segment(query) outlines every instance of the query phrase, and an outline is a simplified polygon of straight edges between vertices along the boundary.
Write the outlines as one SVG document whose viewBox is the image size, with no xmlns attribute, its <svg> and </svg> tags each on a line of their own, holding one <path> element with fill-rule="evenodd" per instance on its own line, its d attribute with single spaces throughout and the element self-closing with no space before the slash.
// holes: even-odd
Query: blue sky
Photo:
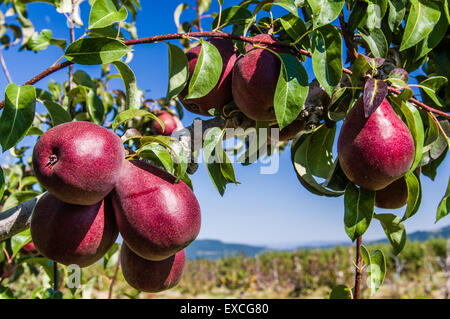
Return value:
<svg viewBox="0 0 450 319">
<path fill-rule="evenodd" d="M 202 211 L 202 229 L 198 238 L 220 239 L 224 241 L 266 245 L 280 247 L 309 242 L 324 241 L 343 241 L 348 240 L 344 230 L 343 219 L 344 213 L 343 198 L 329 198 L 313 195 L 303 188 L 298 181 L 290 160 L 290 149 L 281 155 L 279 173 L 272 175 L 261 175 L 259 164 L 243 167 L 239 164 L 235 165 L 236 175 L 240 185 L 229 185 L 223 197 L 218 194 L 209 179 L 205 168 L 202 164 L 197 173 L 191 177 L 194 185 L 195 193 L 200 203 Z M 168 75 L 167 48 L 165 43 L 137 45 L 131 66 L 135 72 L 140 88 L 149 90 L 148 97 L 160 98 L 166 94 Z M 434 182 L 426 177 L 422 178 L 423 198 L 421 207 L 417 215 L 406 222 L 407 232 L 434 229 L 450 224 L 450 218 L 443 219 L 436 226 L 434 223 L 437 206 L 445 191 L 450 173 L 450 162 L 448 156 L 438 171 L 438 176 Z M 5 59 L 14 82 L 18 84 L 23 83 L 55 62 L 63 53 L 58 47 L 52 47 L 37 54 L 30 52 L 17 53 L 16 47 L 3 52 Z M 173 12 L 180 1 L 168 0 L 160 2 L 144 0 L 142 4 L 143 9 L 138 15 L 138 36 L 143 37 L 177 32 L 173 19 Z M 37 30 L 52 28 L 54 38 L 67 38 L 69 33 L 65 17 L 55 12 L 52 6 L 37 3 L 29 5 L 29 16 Z M 384 232 L 376 219 L 364 237 L 368 239 L 383 238 Z M 44 88 L 50 80 L 61 81 L 67 79 L 67 70 L 62 70 L 40 82 L 35 86 Z M 188 126 L 197 115 L 186 113 L 182 123 Z M 89 6 L 85 3 L 81 6 L 82 16 L 86 22 L 89 12 Z M 100 70 L 98 66 L 77 68 L 83 69 L 92 74 L 99 74 Z M 7 84 L 6 78 L 0 73 L 0 91 L 3 92 Z M 306 61 L 306 66 L 311 80 L 313 76 L 310 61 Z M 182 21 L 194 15 L 192 9 L 182 16 Z M 223 6 L 227 7 L 239 1 L 227 0 Z M 203 28 L 207 29 L 212 19 L 205 19 Z M 114 86 L 122 87 L 121 80 L 114 80 Z M 76 33 L 77 38 L 84 33 L 84 29 L 78 29 Z M 212 10 L 217 10 L 217 2 L 213 0 Z M 21 143 L 26 144 L 35 142 L 30 138 Z M 0 156 L 3 163 L 7 158 L 7 153 Z M 184 0 L 190 4 L 194 4 L 194 0 Z M 394 213 L 402 214 L 404 210 L 400 209 Z M 375 210 L 381 212 L 388 212 L 380 209 Z M 42 105 L 37 108 L 42 112 Z"/>
</svg>

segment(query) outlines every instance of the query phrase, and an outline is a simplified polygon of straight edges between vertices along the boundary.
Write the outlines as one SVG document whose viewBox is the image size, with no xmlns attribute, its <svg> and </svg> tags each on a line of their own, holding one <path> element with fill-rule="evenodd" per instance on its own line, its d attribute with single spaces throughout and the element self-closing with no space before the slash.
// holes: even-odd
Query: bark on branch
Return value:
<svg viewBox="0 0 450 319">
<path fill-rule="evenodd" d="M 312 53 L 306 50 L 297 48 L 288 43 L 277 41 L 273 43 L 270 41 L 258 40 L 248 37 L 221 32 L 213 31 L 206 31 L 204 32 L 196 32 L 184 33 L 168 34 L 124 41 L 125 44 L 130 46 L 140 44 L 161 42 L 162 41 L 187 38 L 204 37 L 219 37 L 256 44 L 265 44 L 280 47 L 290 48 L 293 52 L 310 57 L 312 57 Z M 65 61 L 65 62 L 52 66 L 34 77 L 25 83 L 25 85 L 33 85 L 42 79 L 59 70 L 74 64 L 69 61 Z M 433 108 L 413 98 L 408 99 L 416 105 L 450 120 L 450 114 L 444 112 Z M 342 68 L 343 72 L 352 75 L 352 71 L 346 68 Z M 389 86 L 389 91 L 399 94 L 399 91 Z M 4 101 L 0 101 L 0 111 L 4 106 Z"/>
<path fill-rule="evenodd" d="M 0 242 L 17 234 L 29 228 L 33 209 L 37 201 L 43 194 L 29 200 L 19 205 L 4 212 L 0 212 Z"/>
</svg>

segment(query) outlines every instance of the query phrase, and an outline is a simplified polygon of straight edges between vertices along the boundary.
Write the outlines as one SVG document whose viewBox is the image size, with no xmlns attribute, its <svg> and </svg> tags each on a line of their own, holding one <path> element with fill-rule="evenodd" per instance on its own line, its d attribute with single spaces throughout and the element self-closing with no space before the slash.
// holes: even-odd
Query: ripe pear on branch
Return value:
<svg viewBox="0 0 450 319">
<path fill-rule="evenodd" d="M 363 188 L 375 191 L 381 190 L 401 177 L 410 169 L 414 161 L 415 149 L 413 138 L 407 126 L 394 111 L 387 99 L 383 100 L 379 107 L 368 117 L 365 116 L 363 99 L 361 96 L 356 102 L 343 123 L 338 140 L 338 154 L 341 167 L 347 177 L 353 182 Z"/>
<path fill-rule="evenodd" d="M 199 203 L 191 189 L 183 181 L 175 182 L 175 177 L 160 168 L 139 160 L 126 160 L 119 179 L 111 195 L 117 223 L 121 235 L 129 248 L 142 258 L 156 261 L 165 259 L 186 247 L 196 238 L 200 230 L 201 219 Z"/>
<path fill-rule="evenodd" d="M 81 121 L 61 124 L 50 129 L 39 138 L 33 150 L 33 167 L 37 178 L 44 187 L 61 201 L 68 203 L 80 205 L 93 205 L 103 200 L 114 187 L 119 177 L 125 155 L 125 151 L 121 140 L 117 135 L 103 127 L 93 123 Z"/>
<path fill-rule="evenodd" d="M 210 116 L 208 111 L 213 108 L 222 111 L 223 107 L 233 100 L 231 89 L 232 82 L 232 71 L 237 57 L 236 53 L 237 51 L 232 40 L 220 38 L 211 38 L 207 40 L 216 47 L 220 54 L 222 59 L 222 72 L 218 82 L 214 88 L 206 95 L 200 98 L 188 99 L 185 98 L 188 93 L 189 84 L 196 66 L 202 46 L 199 45 L 189 50 L 186 54 L 189 64 L 189 78 L 188 83 L 184 89 L 179 95 L 180 101 L 186 109 L 194 113 L 202 115 Z"/>
</svg>

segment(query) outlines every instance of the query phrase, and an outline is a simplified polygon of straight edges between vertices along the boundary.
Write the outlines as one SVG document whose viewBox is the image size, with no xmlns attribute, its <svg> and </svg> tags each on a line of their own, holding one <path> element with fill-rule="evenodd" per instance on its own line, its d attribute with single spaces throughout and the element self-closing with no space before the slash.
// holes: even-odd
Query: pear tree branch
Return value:
<svg viewBox="0 0 450 319">
<path fill-rule="evenodd" d="M 17 234 L 29 228 L 33 209 L 35 205 L 38 200 L 43 194 L 41 194 L 23 203 L 4 212 L 0 212 L 0 242 Z"/>
<path fill-rule="evenodd" d="M 221 32 L 213 31 L 207 31 L 203 32 L 195 32 L 170 34 L 155 36 L 124 41 L 125 44 L 130 46 L 135 45 L 149 43 L 154 43 L 163 41 L 187 38 L 204 37 L 217 37 L 230 39 L 255 44 L 265 44 L 280 47 L 288 48 L 302 55 L 312 57 L 312 53 L 306 50 L 297 48 L 291 44 L 279 41 L 272 42 L 272 41 L 255 39 L 248 37 Z M 69 61 L 65 61 L 65 62 L 51 66 L 25 83 L 25 85 L 33 85 L 42 79 L 59 70 L 75 64 Z M 408 99 L 416 105 L 450 120 L 450 114 L 433 108 L 413 98 Z M 395 88 L 389 87 L 389 91 L 400 95 L 400 91 L 396 90 Z M 351 75 L 352 71 L 346 68 L 343 68 L 343 72 Z M 0 104 L 0 111 L 4 105 L 4 100 Z"/>
</svg>

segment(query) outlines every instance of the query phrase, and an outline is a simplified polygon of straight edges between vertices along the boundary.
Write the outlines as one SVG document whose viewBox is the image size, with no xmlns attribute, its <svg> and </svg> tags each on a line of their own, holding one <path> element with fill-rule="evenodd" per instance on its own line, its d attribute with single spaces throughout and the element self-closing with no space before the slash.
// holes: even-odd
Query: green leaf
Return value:
<svg viewBox="0 0 450 319">
<path fill-rule="evenodd" d="M 174 162 L 172 156 L 168 150 L 161 145 L 152 143 L 151 144 L 147 144 L 138 150 L 137 156 L 147 159 L 160 166 L 161 166 L 170 173 L 174 175 Z"/>
<path fill-rule="evenodd" d="M 44 132 L 40 129 L 36 127 L 33 127 L 33 126 L 29 128 L 26 134 L 26 136 L 37 135 L 37 136 L 41 136 Z"/>
<path fill-rule="evenodd" d="M 338 285 L 334 287 L 330 293 L 330 299 L 353 299 L 352 292 L 350 288 L 349 288 L 345 285 Z"/>
<path fill-rule="evenodd" d="M 182 49 L 177 46 L 168 43 L 169 69 L 169 82 L 166 96 L 164 104 L 168 104 L 170 100 L 178 95 L 185 87 L 188 81 L 189 73 L 188 61 L 186 56 Z"/>
<path fill-rule="evenodd" d="M 370 289 L 371 295 L 374 295 L 382 285 L 386 274 L 386 260 L 384 255 L 381 250 L 376 250 L 370 257 L 370 265 L 367 265 L 368 278 L 368 282 Z"/>
<path fill-rule="evenodd" d="M 242 6 L 233 6 L 227 8 L 223 10 L 220 18 L 220 24 L 219 29 L 229 25 L 240 25 L 248 23 L 252 17 L 252 13 L 246 8 Z M 218 27 L 219 20 L 219 16 L 216 16 L 212 23 L 212 30 Z"/>
<path fill-rule="evenodd" d="M 297 118 L 303 108 L 305 102 L 308 94 L 309 89 L 308 76 L 306 71 L 300 62 L 292 55 L 282 53 L 278 55 L 281 61 L 281 71 L 278 80 L 274 97 L 274 107 L 276 117 L 280 130 L 288 125 Z"/>
<path fill-rule="evenodd" d="M 14 256 L 19 252 L 21 248 L 27 244 L 32 240 L 31 236 L 30 229 L 26 229 L 28 230 L 23 231 L 18 234 L 14 235 L 11 239 L 11 248 Z"/>
<path fill-rule="evenodd" d="M 405 15 L 406 11 L 406 6 L 408 2 L 408 0 L 389 0 L 389 9 L 388 24 L 391 31 L 395 31 L 401 24 Z"/>
<path fill-rule="evenodd" d="M 185 99 L 193 99 L 202 97 L 206 95 L 215 87 L 219 80 L 222 72 L 223 62 L 220 53 L 214 45 L 202 39 L 200 42 L 202 46 L 198 58 L 193 74 L 190 80 L 188 95 Z"/>
<path fill-rule="evenodd" d="M 434 27 L 427 37 L 418 43 L 415 49 L 415 55 L 414 60 L 418 60 L 423 57 L 439 44 L 446 34 L 448 27 L 448 21 L 443 9 L 444 3 L 440 1 L 436 3 L 438 3 L 441 8 L 441 15 L 439 19 Z"/>
<path fill-rule="evenodd" d="M 19 190 L 23 190 L 25 188 L 33 185 L 38 183 L 38 181 L 36 177 L 34 176 L 28 176 L 24 178 L 20 181 L 20 186 Z"/>
<path fill-rule="evenodd" d="M 312 60 L 314 73 L 317 79 L 329 96 L 331 96 L 335 87 L 339 84 L 342 74 L 342 42 L 341 35 L 333 25 L 325 25 L 314 31 L 312 41 Z"/>
<path fill-rule="evenodd" d="M 65 57 L 71 62 L 84 65 L 91 65 L 111 63 L 120 59 L 132 50 L 129 47 L 119 40 L 108 38 L 83 38 L 85 39 L 80 39 L 70 44 L 65 53 Z"/>
<path fill-rule="evenodd" d="M 281 6 L 283 8 L 287 10 L 291 13 L 295 15 L 298 15 L 298 10 L 296 6 L 292 1 L 293 0 L 264 0 L 257 6 L 261 5 L 261 8 L 266 11 L 271 9 L 273 5 Z"/>
<path fill-rule="evenodd" d="M 39 33 L 34 33 L 30 39 L 27 43 L 26 46 L 29 50 L 33 50 L 34 52 L 38 52 L 38 51 L 47 49 L 48 45 L 49 45 L 53 44 L 59 46 L 63 51 L 65 48 L 66 44 L 66 40 L 62 39 L 53 39 L 52 36 L 52 31 L 48 29 L 44 29 Z"/>
<path fill-rule="evenodd" d="M 358 54 L 358 55 L 353 64 L 353 68 L 352 72 L 351 81 L 353 87 L 360 87 L 364 85 L 363 79 L 362 81 L 363 74 L 370 70 L 371 67 L 367 60 L 362 54 Z"/>
<path fill-rule="evenodd" d="M 185 3 L 182 3 L 178 5 L 174 12 L 174 20 L 175 24 L 177 27 L 178 30 L 180 26 L 181 25 L 180 21 L 180 17 L 183 11 L 184 11 L 189 8 L 189 5 Z"/>
<path fill-rule="evenodd" d="M 197 1 L 198 6 L 199 14 L 201 14 L 209 10 L 211 4 L 211 0 L 201 0 Z"/>
<path fill-rule="evenodd" d="M 440 202 L 438 207 L 436 217 L 436 221 L 434 222 L 438 222 L 441 219 L 446 216 L 450 213 L 450 178 L 448 184 L 447 189 L 444 196 Z"/>
<path fill-rule="evenodd" d="M 349 183 L 346 189 L 344 198 L 345 212 L 344 218 L 345 230 L 350 239 L 353 241 L 364 234 L 370 225 L 374 212 L 374 208 L 375 192 L 356 187 L 353 183 Z"/>
<path fill-rule="evenodd" d="M 408 200 L 406 210 L 402 219 L 404 221 L 409 218 L 416 214 L 420 206 L 421 198 L 422 196 L 420 179 L 412 172 L 404 176 L 407 185 L 408 193 Z"/>
<path fill-rule="evenodd" d="M 104 120 L 105 114 L 105 110 L 102 102 L 93 89 L 80 85 L 75 89 L 81 91 L 85 99 L 88 113 L 93 122 L 97 124 L 102 124 Z"/>
<path fill-rule="evenodd" d="M 307 150 L 307 156 L 308 166 L 311 173 L 315 176 L 323 178 L 327 178 L 334 164 L 333 161 L 333 156 L 332 149 L 334 141 L 336 130 L 336 126 L 329 128 L 324 125 L 317 130 L 312 134 L 308 149 Z"/>
<path fill-rule="evenodd" d="M 400 47 L 400 51 L 405 50 L 415 45 L 428 36 L 435 26 L 439 19 L 441 14 L 437 3 L 433 1 L 421 0 L 410 0 L 411 6 L 407 20 L 405 29 Z"/>
<path fill-rule="evenodd" d="M 419 86 L 423 92 L 425 92 L 433 101 L 437 105 L 444 108 L 445 104 L 440 97 L 438 97 L 436 93 L 442 87 L 446 85 L 448 81 L 446 77 L 440 76 L 432 76 L 419 83 Z"/>
<path fill-rule="evenodd" d="M 20 191 L 14 193 L 8 197 L 3 206 L 3 211 L 5 211 L 18 205 L 22 203 L 35 197 L 40 194 L 40 192 L 34 191 Z"/>
<path fill-rule="evenodd" d="M 105 270 L 112 267 L 116 266 L 118 261 L 120 257 L 120 245 L 116 243 L 113 244 L 113 245 L 103 257 L 103 269 Z"/>
<path fill-rule="evenodd" d="M 176 182 L 179 182 L 184 176 L 187 170 L 187 166 L 188 160 L 187 155 L 182 145 L 179 141 L 172 138 L 168 136 L 147 136 L 140 139 L 141 144 L 141 149 L 145 147 L 148 144 L 153 143 L 157 143 L 165 147 L 170 150 L 175 159 L 176 168 L 174 175 L 177 177 Z M 138 154 L 140 151 L 138 149 Z"/>
<path fill-rule="evenodd" d="M 404 225 L 401 219 L 397 216 L 393 214 L 375 214 L 375 218 L 379 220 L 385 232 L 387 237 L 391 244 L 393 248 L 393 254 L 398 255 L 402 250 L 406 242 L 406 233 Z"/>
<path fill-rule="evenodd" d="M 294 143 L 291 149 L 291 159 L 298 178 L 300 182 L 306 189 L 314 194 L 322 196 L 338 197 L 344 194 L 343 192 L 336 192 L 325 187 L 325 186 L 318 183 L 313 176 L 308 166 L 308 150 L 311 146 L 311 138 L 312 134 L 302 134 Z"/>
<path fill-rule="evenodd" d="M 322 26 L 330 23 L 336 19 L 343 8 L 345 0 L 308 0 L 309 5 L 310 5 L 313 12 L 313 16 L 314 28 L 318 28 Z"/>
<path fill-rule="evenodd" d="M 47 276 L 51 279 L 53 278 L 53 262 L 50 260 L 44 257 L 34 257 L 30 258 L 25 258 L 20 260 L 20 263 L 35 264 L 42 266 Z"/>
<path fill-rule="evenodd" d="M 137 117 L 149 117 L 154 120 L 158 121 L 158 122 L 164 130 L 165 127 L 164 124 L 161 120 L 157 118 L 157 116 L 152 113 L 151 113 L 146 110 L 141 109 L 137 110 L 135 109 L 131 109 L 122 112 L 118 114 L 115 118 L 113 122 L 112 127 L 114 131 L 123 123 L 127 121 L 131 120 Z"/>
<path fill-rule="evenodd" d="M 370 31 L 365 34 L 364 32 L 360 32 L 361 36 L 368 45 L 375 58 L 386 58 L 388 53 L 389 46 L 385 36 L 383 32 L 380 28 L 374 28 L 374 29 Z"/>
<path fill-rule="evenodd" d="M 208 131 L 205 137 L 203 147 L 204 158 L 207 170 L 210 178 L 218 192 L 223 196 L 227 184 L 235 182 L 234 171 L 228 158 L 222 147 L 224 131 L 218 127 L 214 127 Z M 224 167 L 221 166 L 225 163 Z"/>
<path fill-rule="evenodd" d="M 0 119 L 0 142 L 3 152 L 14 146 L 23 138 L 28 130 L 31 126 L 33 121 L 35 112 L 36 94 L 35 87 L 28 85 L 20 87 L 15 84 L 10 84 L 6 87 L 5 94 L 5 104 Z"/>
<path fill-rule="evenodd" d="M 47 109 L 50 115 L 52 122 L 53 126 L 56 126 L 63 123 L 69 122 L 73 121 L 69 113 L 62 106 L 55 102 L 48 100 L 44 101 L 43 102 L 43 103 Z"/>
<path fill-rule="evenodd" d="M 3 286 L 0 285 L 0 299 L 15 299 L 13 291 L 10 288 Z"/>
<path fill-rule="evenodd" d="M 89 74 L 82 70 L 78 70 L 74 73 L 73 78 L 73 79 L 76 84 L 85 86 L 91 88 L 91 89 L 96 90 L 97 88 L 96 84 L 94 82 L 91 78 Z"/>
<path fill-rule="evenodd" d="M 365 24 L 365 25 L 370 31 L 374 29 L 375 28 L 380 28 L 381 26 L 381 21 L 385 14 L 387 9 L 388 1 L 386 0 L 367 0 L 368 4 L 366 11 Z"/>
<path fill-rule="evenodd" d="M 125 7 L 121 7 L 119 11 L 112 0 L 95 0 L 92 6 L 89 18 L 89 24 L 88 29 L 98 28 L 102 28 L 107 27 L 116 22 L 123 21 L 127 18 L 128 13 Z"/>
<path fill-rule="evenodd" d="M 415 145 L 415 156 L 414 161 L 409 171 L 409 172 L 413 172 L 417 167 L 420 162 L 423 152 L 423 147 L 425 138 L 425 134 L 422 119 L 419 110 L 409 102 L 402 101 L 402 100 L 396 97 L 390 97 L 390 102 L 391 100 L 393 106 L 397 108 L 404 116 L 408 127 L 413 137 Z"/>
<path fill-rule="evenodd" d="M 304 38 L 299 42 L 306 48 L 310 48 L 311 44 L 310 40 L 308 36 L 304 36 L 307 30 L 305 23 L 299 17 L 292 14 L 288 14 L 280 18 L 280 23 L 281 21 L 282 26 L 286 32 L 293 41 L 296 41 L 302 37 Z"/>
<path fill-rule="evenodd" d="M 126 92 L 126 105 L 127 109 L 136 109 L 140 108 L 141 104 L 141 92 L 138 87 L 135 75 L 131 68 L 126 64 L 120 61 L 116 61 L 111 63 L 116 67 L 120 74 L 123 80 L 125 86 Z"/>
</svg>

